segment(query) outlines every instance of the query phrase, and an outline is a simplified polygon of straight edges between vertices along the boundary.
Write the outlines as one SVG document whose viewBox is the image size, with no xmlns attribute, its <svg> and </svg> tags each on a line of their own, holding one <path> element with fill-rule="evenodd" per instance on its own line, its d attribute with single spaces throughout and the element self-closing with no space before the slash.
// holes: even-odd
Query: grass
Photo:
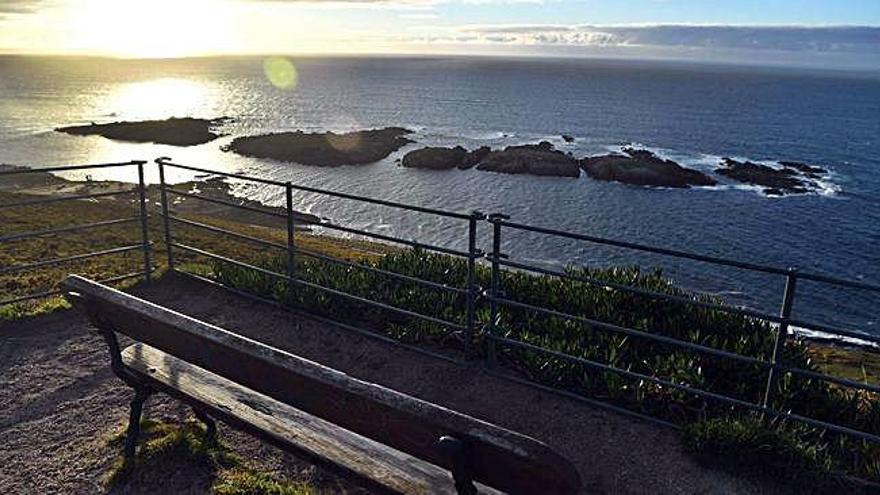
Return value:
<svg viewBox="0 0 880 495">
<path fill-rule="evenodd" d="M 277 479 L 249 468 L 241 458 L 219 440 L 212 440 L 207 437 L 203 426 L 193 421 L 187 421 L 180 425 L 146 420 L 141 425 L 144 438 L 133 461 L 127 461 L 122 455 L 116 459 L 107 474 L 107 487 L 119 487 L 139 476 L 144 477 L 167 475 L 168 471 L 178 472 L 182 469 L 191 472 L 213 474 L 215 478 L 210 488 L 212 493 L 219 495 L 312 495 L 317 493 L 310 484 L 303 482 L 289 482 Z M 109 439 L 111 448 L 121 448 L 126 436 L 123 431 Z"/>
<path fill-rule="evenodd" d="M 60 234 L 4 243 L 0 249 L 0 266 L 14 266 L 141 243 L 140 227 L 138 223 L 102 227 L 82 232 Z M 0 210 L 0 236 L 23 232 L 29 232 L 135 216 L 138 212 L 136 204 L 121 200 L 98 200 L 51 203 L 37 206 Z M 143 271 L 144 261 L 142 250 L 130 252 L 0 276 L 0 301 L 26 295 L 56 290 L 58 283 L 71 273 L 78 273 L 97 280 Z M 213 252 L 249 261 L 268 254 L 269 250 L 244 241 L 233 240 L 204 230 L 177 224 L 174 231 L 182 241 Z M 297 243 L 300 247 L 332 256 L 353 260 L 376 257 L 390 251 L 389 247 L 353 240 L 336 239 L 297 232 Z M 286 231 L 263 226 L 238 223 L 234 221 L 188 214 L 189 219 L 282 244 L 286 244 Z M 0 306 L 0 321 L 32 316 L 65 307 L 64 298 L 55 297 L 31 302 Z M 155 214 L 149 221 L 150 238 L 155 242 L 151 253 L 153 266 L 164 264 L 167 256 L 163 244 L 159 242 L 163 237 L 159 220 Z M 204 259 L 181 250 L 175 250 L 176 262 L 193 265 L 204 264 Z M 0 204 L 30 198 L 19 194 L 0 192 Z"/>
<path fill-rule="evenodd" d="M 732 419 L 718 418 L 691 423 L 684 430 L 685 446 L 701 459 L 715 465 L 721 465 L 735 471 L 746 471 L 752 474 L 765 473 L 774 477 L 783 477 L 790 481 L 805 477 L 807 482 L 826 484 L 834 466 L 834 462 L 826 445 L 801 441 L 802 437 L 809 434 L 808 427 L 788 424 L 783 422 L 769 423 L 753 417 Z"/>
</svg>

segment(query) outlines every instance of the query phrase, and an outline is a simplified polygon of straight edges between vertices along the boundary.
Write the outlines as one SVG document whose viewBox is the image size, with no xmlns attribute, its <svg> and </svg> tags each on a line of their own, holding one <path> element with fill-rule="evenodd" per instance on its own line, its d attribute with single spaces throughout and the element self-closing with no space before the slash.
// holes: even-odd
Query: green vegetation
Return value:
<svg viewBox="0 0 880 495">
<path fill-rule="evenodd" d="M 182 468 L 192 471 L 213 473 L 216 478 L 211 487 L 211 492 L 220 495 L 312 495 L 316 492 L 311 486 L 304 482 L 292 483 L 278 480 L 248 468 L 242 459 L 219 441 L 207 437 L 203 426 L 193 421 L 188 421 L 180 425 L 145 420 L 141 423 L 142 435 L 146 438 L 141 443 L 133 461 L 127 461 L 121 456 L 115 460 L 107 476 L 107 485 L 118 486 L 131 481 L 136 477 L 161 476 L 163 472 L 180 472 Z M 111 438 L 109 444 L 114 448 L 120 448 L 126 439 L 124 431 Z"/>
<path fill-rule="evenodd" d="M 502 336 L 568 355 L 754 403 L 762 399 L 768 371 L 763 367 L 609 331 L 583 322 L 502 305 L 497 326 Z M 508 299 L 766 360 L 773 350 L 773 330 L 767 322 L 721 311 L 667 301 L 568 279 L 504 270 L 500 283 Z M 737 421 L 748 421 L 752 413 L 683 391 L 595 368 L 529 349 L 498 345 L 501 363 L 536 381 L 592 397 L 596 397 L 684 425 L 692 424 L 705 417 L 734 420 L 726 438 L 735 444 Z M 296 274 L 305 281 L 456 323 L 464 323 L 465 297 L 358 268 L 302 257 L 296 263 Z M 880 434 L 880 402 L 872 394 L 844 389 L 819 381 L 786 375 L 778 381 L 773 408 Z M 447 344 L 458 341 L 450 327 L 374 307 L 314 288 L 298 286 L 289 302 L 309 311 L 363 326 L 412 342 Z M 763 436 L 777 435 L 779 443 L 795 437 L 804 449 L 821 450 L 830 471 L 849 473 L 880 481 L 880 451 L 876 445 L 814 428 L 789 430 L 769 429 Z M 362 261 L 369 266 L 456 287 L 466 287 L 467 271 L 464 260 L 412 250 L 394 252 L 378 258 Z M 708 302 L 713 300 L 678 288 L 658 271 L 644 272 L 636 268 L 591 269 L 571 267 L 570 274 Z M 228 285 L 286 302 L 289 297 L 285 280 L 222 262 L 212 263 L 213 276 Z M 787 364 L 818 372 L 807 343 L 792 338 L 783 351 Z M 284 274 L 286 260 L 273 255 L 255 260 L 260 267 Z M 487 305 L 483 300 L 478 307 L 478 320 L 484 324 L 490 320 Z M 478 267 L 478 284 L 488 286 L 490 273 L 486 267 Z M 487 340 L 476 336 L 477 353 L 489 350 Z M 703 432 L 706 437 L 725 429 L 722 422 Z M 799 464 L 792 469 L 813 469 L 813 464 Z"/>
<path fill-rule="evenodd" d="M 242 469 L 220 471 L 217 482 L 213 485 L 213 491 L 218 495 L 312 495 L 318 492 L 306 483 L 299 483 L 293 484 L 279 482 L 267 475 Z"/>
<path fill-rule="evenodd" d="M 140 223 L 125 223 L 76 232 L 12 241 L 0 245 L 0 266 L 15 266 L 141 243 Z M 129 201 L 104 199 L 95 201 L 71 201 L 0 210 L 0 236 L 26 232 L 33 232 L 136 216 L 139 212 L 136 204 Z M 56 290 L 58 283 L 71 273 L 77 273 L 98 280 L 144 271 L 143 251 L 133 251 L 0 276 L 0 301 L 31 294 Z M 204 230 L 175 224 L 175 233 L 184 241 L 197 247 L 240 259 L 248 260 L 265 254 L 267 249 L 226 238 Z M 353 260 L 377 256 L 391 249 L 382 245 L 297 233 L 297 246 L 329 255 Z M 286 231 L 268 227 L 197 215 L 186 215 L 189 219 L 282 244 L 286 243 Z M 0 321 L 31 316 L 67 306 L 61 297 L 0 306 Z M 152 264 L 159 267 L 165 264 L 166 255 L 159 218 L 154 214 L 149 223 L 150 238 L 154 243 L 152 251 Z M 0 192 L 0 204 L 32 199 L 32 196 Z M 175 250 L 176 260 L 183 264 L 196 262 L 198 257 L 181 250 Z M 127 284 L 137 283 L 138 279 L 132 279 Z"/>
<path fill-rule="evenodd" d="M 728 467 L 733 470 L 743 470 L 756 474 L 764 473 L 777 477 L 782 476 L 791 480 L 808 481 L 812 483 L 827 483 L 825 476 L 833 471 L 834 463 L 826 444 L 807 443 L 801 439 L 811 434 L 808 427 L 777 422 L 773 424 L 754 418 L 737 418 L 733 419 L 711 419 L 689 424 L 684 430 L 685 446 L 702 460 Z"/>
</svg>

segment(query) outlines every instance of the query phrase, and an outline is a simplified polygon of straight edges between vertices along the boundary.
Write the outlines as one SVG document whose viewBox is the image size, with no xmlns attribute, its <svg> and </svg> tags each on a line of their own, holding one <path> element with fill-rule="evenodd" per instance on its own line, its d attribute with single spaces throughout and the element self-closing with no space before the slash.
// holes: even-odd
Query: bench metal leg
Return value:
<svg viewBox="0 0 880 495">
<path fill-rule="evenodd" d="M 140 424 L 143 406 L 148 397 L 152 392 L 149 388 L 139 387 L 135 389 L 135 396 L 131 402 L 130 415 L 125 444 L 125 455 L 126 459 L 132 459 L 135 454 L 137 444 L 137 440 L 140 432 Z"/>
<path fill-rule="evenodd" d="M 448 458 L 451 464 L 451 471 L 458 495 L 476 495 L 478 493 L 473 481 L 473 469 L 471 456 L 466 444 L 456 438 L 449 436 L 445 436 L 440 439 L 438 443 L 441 450 Z"/>
<path fill-rule="evenodd" d="M 216 442 L 217 431 L 216 422 L 204 411 L 193 406 L 192 410 L 196 418 L 206 426 L 206 437 L 212 442 Z"/>
</svg>

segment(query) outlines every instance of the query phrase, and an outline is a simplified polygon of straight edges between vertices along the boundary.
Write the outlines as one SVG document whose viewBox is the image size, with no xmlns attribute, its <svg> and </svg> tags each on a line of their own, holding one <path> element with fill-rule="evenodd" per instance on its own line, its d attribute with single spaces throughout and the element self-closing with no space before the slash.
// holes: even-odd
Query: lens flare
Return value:
<svg viewBox="0 0 880 495">
<path fill-rule="evenodd" d="M 280 89 L 289 90 L 296 88 L 298 80 L 298 73 L 294 64 L 286 58 L 280 57 L 269 57 L 264 62 L 263 66 L 265 75 L 272 85 Z"/>
</svg>

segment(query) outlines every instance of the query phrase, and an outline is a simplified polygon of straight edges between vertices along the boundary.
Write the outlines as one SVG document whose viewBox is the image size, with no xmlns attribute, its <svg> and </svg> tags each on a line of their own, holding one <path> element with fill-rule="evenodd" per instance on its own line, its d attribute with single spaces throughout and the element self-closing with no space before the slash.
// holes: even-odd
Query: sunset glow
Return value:
<svg viewBox="0 0 880 495">
<path fill-rule="evenodd" d="M 880 66 L 880 3 L 873 0 L 781 0 L 770 5 L 756 0 L 744 0 L 735 4 L 689 0 L 663 1 L 651 0 L 605 1 L 565 0 L 224 0 L 14 0 L 0 4 L 0 53 L 80 55 L 132 58 L 168 58 L 223 55 L 359 54 L 430 54 L 501 55 L 676 59 L 828 66 L 873 68 Z"/>
<path fill-rule="evenodd" d="M 155 58 L 177 57 L 208 52 L 220 52 L 235 48 L 234 36 L 235 32 L 227 9 L 219 8 L 222 2 L 207 0 L 152 0 L 148 2 L 109 0 L 91 0 L 68 7 L 68 16 L 74 29 L 73 38 L 83 50 L 124 57 Z"/>
</svg>

